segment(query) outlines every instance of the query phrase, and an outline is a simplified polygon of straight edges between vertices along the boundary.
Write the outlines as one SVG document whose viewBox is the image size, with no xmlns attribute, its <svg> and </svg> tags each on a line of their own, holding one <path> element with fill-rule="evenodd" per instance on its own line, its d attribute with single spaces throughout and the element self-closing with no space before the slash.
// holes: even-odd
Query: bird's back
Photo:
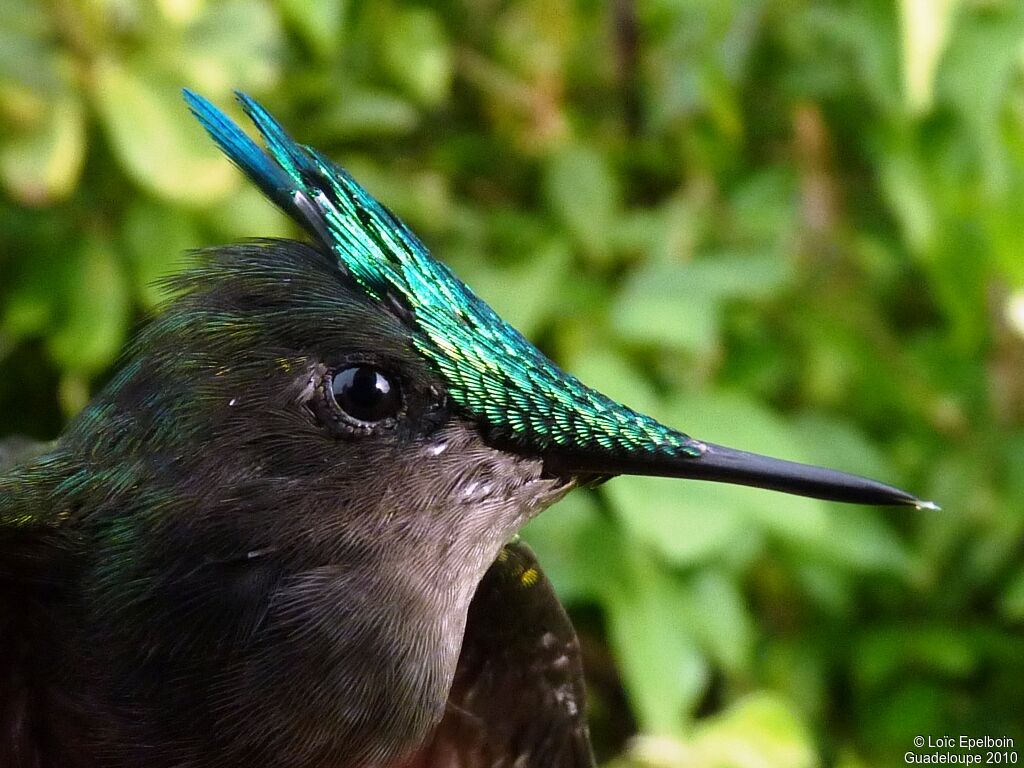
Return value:
<svg viewBox="0 0 1024 768">
<path fill-rule="evenodd" d="M 58 634 L 53 623 L 60 614 L 66 575 L 70 562 L 62 553 L 52 528 L 43 522 L 49 515 L 35 501 L 43 497 L 33 486 L 32 461 L 48 449 L 51 445 L 13 436 L 0 442 L 0 650 L 0 766 L 15 768 L 48 768 L 54 764 L 52 730 L 57 724 L 53 710 L 53 646 Z"/>
</svg>

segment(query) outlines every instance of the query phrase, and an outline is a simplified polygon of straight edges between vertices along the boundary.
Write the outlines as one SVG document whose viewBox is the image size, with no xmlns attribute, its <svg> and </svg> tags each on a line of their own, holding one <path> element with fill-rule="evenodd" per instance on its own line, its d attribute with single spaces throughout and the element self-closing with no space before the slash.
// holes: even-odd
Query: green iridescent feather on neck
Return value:
<svg viewBox="0 0 1024 768">
<path fill-rule="evenodd" d="M 641 453 L 680 457 L 701 455 L 701 444 L 604 396 L 562 371 L 433 257 L 413 233 L 344 171 L 315 150 L 295 143 L 261 105 L 242 93 L 237 98 L 267 144 L 268 156 L 240 128 L 203 97 L 185 91 L 190 108 L 222 150 L 275 203 L 301 224 L 321 245 L 335 255 L 343 269 L 364 292 L 401 315 L 417 348 L 442 377 L 452 400 L 497 437 L 540 450 L 583 449 L 619 454 Z"/>
</svg>

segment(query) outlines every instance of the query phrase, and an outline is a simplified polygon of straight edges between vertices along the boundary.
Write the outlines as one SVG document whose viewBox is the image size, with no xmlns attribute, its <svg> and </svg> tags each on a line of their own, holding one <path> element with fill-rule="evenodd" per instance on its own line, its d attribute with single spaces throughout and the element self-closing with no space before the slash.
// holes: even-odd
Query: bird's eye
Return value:
<svg viewBox="0 0 1024 768">
<path fill-rule="evenodd" d="M 353 420 L 367 424 L 374 424 L 397 416 L 402 406 L 402 398 L 399 385 L 396 379 L 376 366 L 365 364 L 353 366 L 339 370 L 333 375 L 330 388 L 335 401 L 339 408 Z"/>
</svg>

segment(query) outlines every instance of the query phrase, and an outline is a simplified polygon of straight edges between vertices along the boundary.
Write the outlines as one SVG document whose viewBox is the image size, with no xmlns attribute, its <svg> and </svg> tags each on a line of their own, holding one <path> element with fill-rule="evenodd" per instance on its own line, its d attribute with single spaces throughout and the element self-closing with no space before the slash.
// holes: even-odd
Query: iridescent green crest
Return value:
<svg viewBox="0 0 1024 768">
<path fill-rule="evenodd" d="M 417 349 L 440 373 L 454 402 L 496 436 L 537 450 L 582 449 L 619 454 L 651 453 L 666 456 L 700 456 L 702 447 L 694 440 L 608 398 L 563 371 L 483 302 L 444 265 L 436 260 L 414 234 L 342 169 L 314 149 L 296 144 L 264 108 L 245 94 L 237 94 L 241 105 L 262 136 L 269 151 L 264 152 L 224 114 L 201 96 L 185 91 L 191 109 L 226 155 L 274 202 L 297 221 L 326 249 L 336 255 L 342 268 L 364 292 L 402 315 Z"/>
</svg>

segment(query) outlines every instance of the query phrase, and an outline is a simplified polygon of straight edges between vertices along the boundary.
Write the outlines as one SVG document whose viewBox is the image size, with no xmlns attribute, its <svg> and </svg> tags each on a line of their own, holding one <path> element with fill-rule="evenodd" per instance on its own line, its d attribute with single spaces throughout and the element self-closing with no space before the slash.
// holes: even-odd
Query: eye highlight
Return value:
<svg viewBox="0 0 1024 768">
<path fill-rule="evenodd" d="M 397 379 L 379 367 L 368 364 L 358 364 L 341 369 L 335 372 L 331 378 L 329 390 L 337 407 L 349 418 L 363 425 L 371 426 L 380 422 L 397 417 L 402 407 L 403 401 L 400 387 Z"/>
</svg>

